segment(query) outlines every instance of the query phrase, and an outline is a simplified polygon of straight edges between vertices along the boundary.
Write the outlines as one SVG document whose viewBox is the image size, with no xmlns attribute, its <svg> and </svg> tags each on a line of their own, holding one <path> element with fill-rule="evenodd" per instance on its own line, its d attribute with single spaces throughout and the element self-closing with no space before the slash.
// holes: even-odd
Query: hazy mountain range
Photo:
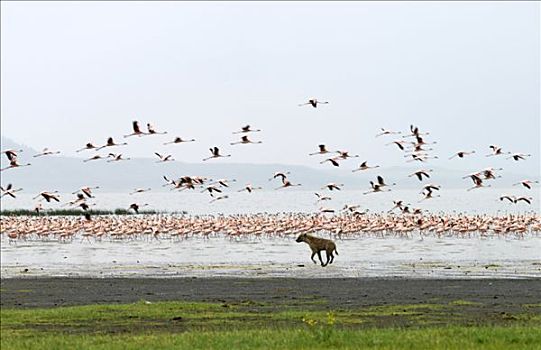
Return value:
<svg viewBox="0 0 541 350">
<path fill-rule="evenodd" d="M 431 178 L 422 182 L 439 184 L 446 188 L 466 188 L 472 185 L 471 181 L 461 177 L 475 169 L 455 170 L 433 167 L 429 163 L 373 169 L 362 172 L 350 172 L 362 161 L 358 159 L 346 160 L 340 168 L 331 167 L 318 169 L 305 166 L 278 164 L 253 164 L 233 163 L 230 159 L 214 160 L 203 163 L 186 163 L 178 161 L 166 163 L 157 163 L 157 158 L 134 158 L 128 161 L 108 163 L 104 160 L 91 161 L 84 164 L 83 158 L 57 156 L 31 157 L 39 151 L 17 143 L 5 137 L 1 137 L 1 149 L 23 149 L 19 156 L 21 163 L 31 162 L 32 166 L 2 171 L 1 176 L 2 185 L 12 183 L 17 187 L 23 187 L 26 192 L 46 190 L 50 191 L 57 190 L 61 192 L 73 191 L 84 185 L 94 186 L 99 185 L 104 192 L 126 192 L 138 187 L 162 191 L 168 190 L 160 186 L 165 183 L 162 177 L 177 178 L 185 175 L 196 176 L 206 176 L 213 179 L 236 179 L 235 188 L 240 188 L 248 183 L 268 189 L 272 189 L 282 185 L 279 180 L 268 181 L 276 171 L 290 171 L 289 179 L 293 183 L 302 183 L 301 189 L 315 190 L 330 182 L 344 184 L 346 189 L 370 189 L 369 180 L 375 180 L 377 175 L 382 175 L 388 183 L 396 183 L 398 188 L 420 188 L 422 184 L 414 177 L 407 176 L 419 168 L 432 169 Z M 525 178 L 538 179 L 539 175 L 515 174 L 504 170 L 499 172 L 503 177 L 493 182 L 493 187 L 509 188 L 512 184 Z M 97 153 L 93 150 L 81 152 L 83 156 L 91 157 Z M 2 153 L 1 167 L 8 165 L 7 158 Z"/>
</svg>

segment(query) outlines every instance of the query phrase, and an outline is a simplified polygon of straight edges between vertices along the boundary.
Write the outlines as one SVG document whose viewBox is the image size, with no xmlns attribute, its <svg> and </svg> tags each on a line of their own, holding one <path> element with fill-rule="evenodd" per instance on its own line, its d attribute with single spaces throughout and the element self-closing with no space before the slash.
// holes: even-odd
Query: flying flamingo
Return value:
<svg viewBox="0 0 541 350">
<path fill-rule="evenodd" d="M 247 133 L 252 132 L 259 132 L 262 130 L 258 129 L 251 129 L 251 126 L 249 125 L 245 125 L 247 126 L 243 126 L 240 131 L 233 132 L 233 134 Z"/>
<path fill-rule="evenodd" d="M 221 155 L 218 147 L 214 147 L 209 149 L 212 155 L 213 156 L 211 156 L 207 158 L 203 159 L 203 161 L 206 161 L 210 159 L 224 157 L 231 157 L 231 154 L 227 155 Z"/>
<path fill-rule="evenodd" d="M 154 154 L 159 157 L 159 161 L 158 159 L 157 163 L 162 162 L 174 161 L 174 158 L 173 160 L 172 155 L 167 155 L 167 156 L 159 154 L 160 153 L 155 152 Z"/>
<path fill-rule="evenodd" d="M 148 136 L 149 135 L 154 135 L 167 134 L 167 131 L 159 132 L 156 131 L 153 126 L 149 123 L 147 123 Z"/>
<path fill-rule="evenodd" d="M 124 134 L 124 138 L 127 138 L 133 136 L 140 136 L 138 137 L 145 135 L 145 133 L 141 131 L 139 126 L 138 121 L 133 121 L 132 124 L 133 131 L 131 134 L 125 135 Z"/>
<path fill-rule="evenodd" d="M 17 159 L 16 157 L 12 157 L 12 158 L 10 161 L 10 165 L 1 169 L 0 168 L 0 172 L 6 170 L 13 168 L 15 168 L 28 166 L 32 165 L 30 163 L 24 164 L 19 164 Z"/>
<path fill-rule="evenodd" d="M 250 193 L 255 190 L 260 190 L 263 188 L 261 187 L 254 187 L 250 184 L 248 184 L 242 189 L 238 190 L 238 192 L 248 191 L 246 192 Z"/>
<path fill-rule="evenodd" d="M 369 166 L 367 165 L 367 161 L 365 161 L 359 165 L 359 167 L 351 171 L 353 172 L 362 171 L 370 169 L 378 168 L 381 166 L 377 165 L 373 166 Z"/>
<path fill-rule="evenodd" d="M 132 210 L 137 214 L 139 214 L 139 211 L 140 207 L 144 207 L 150 205 L 148 204 L 144 204 L 140 205 L 136 203 L 132 203 L 129 207 L 128 210 Z"/>
<path fill-rule="evenodd" d="M 448 159 L 452 159 L 456 157 L 463 158 L 467 155 L 474 154 L 475 152 L 475 150 L 471 150 L 473 151 L 460 151 L 456 153 Z"/>
<path fill-rule="evenodd" d="M 427 177 L 425 178 L 430 178 L 430 176 L 428 173 L 433 171 L 432 169 L 426 170 L 421 169 L 413 173 L 408 175 L 408 177 L 416 176 L 419 180 L 419 181 L 423 181 L 423 176 Z"/>
<path fill-rule="evenodd" d="M 301 104 L 299 104 L 299 106 L 310 105 L 314 108 L 317 108 L 318 104 L 327 104 L 330 102 L 323 102 L 316 100 L 318 99 L 313 98 L 311 99 L 309 99 L 308 102 Z"/>
<path fill-rule="evenodd" d="M 236 142 L 230 143 L 230 145 L 243 144 L 260 144 L 263 142 L 261 141 L 252 141 L 248 139 L 248 136 L 242 136 L 240 141 Z"/>
<path fill-rule="evenodd" d="M 124 158 L 123 159 L 122 154 L 118 154 L 110 153 L 109 152 L 108 157 L 111 157 L 112 159 L 106 161 L 109 162 L 115 162 L 127 160 L 129 160 L 132 158 Z"/>
<path fill-rule="evenodd" d="M 311 153 L 309 154 L 310 156 L 320 154 L 324 154 L 331 153 L 331 152 L 327 150 L 325 145 L 324 144 L 320 144 L 319 146 L 318 144 L 319 151 L 317 152 Z"/>
<path fill-rule="evenodd" d="M 93 157 L 83 160 L 83 162 L 87 162 L 95 160 L 105 159 L 109 157 L 105 157 L 98 154 L 99 155 L 94 155 Z"/>
<path fill-rule="evenodd" d="M 385 129 L 386 128 L 380 128 L 381 130 L 382 131 L 375 136 L 378 137 L 383 135 L 400 134 L 402 133 L 399 130 L 398 132 Z"/>
<path fill-rule="evenodd" d="M 209 202 L 209 203 L 213 203 L 217 201 L 222 200 L 229 198 L 229 196 L 227 195 L 223 195 L 225 196 L 219 196 L 215 198 L 210 201 Z"/>
<path fill-rule="evenodd" d="M 34 157 L 38 157 L 43 156 L 56 154 L 60 154 L 62 152 L 58 151 L 52 151 L 47 148 L 44 148 L 41 153 L 39 153 L 32 156 Z"/>
<path fill-rule="evenodd" d="M 276 190 L 284 188 L 300 186 L 303 184 L 292 184 L 289 180 L 285 179 L 283 179 L 283 185 L 279 187 L 274 189 Z"/>
<path fill-rule="evenodd" d="M 505 158 L 507 159 L 511 159 L 511 158 L 516 161 L 523 160 L 525 160 L 525 157 L 530 157 L 531 155 L 532 154 L 515 153 L 513 154 L 510 155 L 512 156 Z"/>
<path fill-rule="evenodd" d="M 93 142 L 89 142 L 87 143 L 86 143 L 85 147 L 84 147 L 80 149 L 76 150 L 77 153 L 85 150 L 95 149 L 99 148 L 92 143 Z"/>
<path fill-rule="evenodd" d="M 178 144 L 180 143 L 193 142 L 197 140 L 193 139 L 183 139 L 180 137 L 175 137 L 173 141 L 163 143 L 165 144 L 163 145 L 174 144 Z"/>
<path fill-rule="evenodd" d="M 17 198 L 16 197 L 15 193 L 23 190 L 22 188 L 14 189 L 11 183 L 4 188 L 1 185 L 0 187 L 0 191 L 3 192 L 0 197 L 0 198 L 5 196 L 7 195 L 13 198 Z"/>
<path fill-rule="evenodd" d="M 280 177 L 282 182 L 288 177 L 285 175 L 289 175 L 291 173 L 289 172 L 276 172 L 272 175 L 274 176 L 268 180 L 270 181 L 279 177 Z"/>
<path fill-rule="evenodd" d="M 132 195 L 140 193 L 147 192 L 151 190 L 151 188 L 136 188 L 135 190 L 128 194 Z"/>
<path fill-rule="evenodd" d="M 530 189 L 532 188 L 532 184 L 539 184 L 539 181 L 526 180 L 522 180 L 521 182 L 513 184 L 513 186 L 520 185 L 522 185 L 527 188 Z"/>
<path fill-rule="evenodd" d="M 97 150 L 97 151 L 106 147 L 118 146 L 127 145 L 127 143 L 126 142 L 122 143 L 115 143 L 112 137 L 109 137 L 107 140 L 106 144 L 95 149 Z"/>
<path fill-rule="evenodd" d="M 55 200 L 56 202 L 60 202 L 59 196 L 57 195 L 58 191 L 49 192 L 47 191 L 42 191 L 35 197 L 32 199 L 36 199 L 41 196 L 43 198 L 39 200 L 41 200 L 45 199 L 47 202 L 51 202 L 51 200 Z"/>
</svg>

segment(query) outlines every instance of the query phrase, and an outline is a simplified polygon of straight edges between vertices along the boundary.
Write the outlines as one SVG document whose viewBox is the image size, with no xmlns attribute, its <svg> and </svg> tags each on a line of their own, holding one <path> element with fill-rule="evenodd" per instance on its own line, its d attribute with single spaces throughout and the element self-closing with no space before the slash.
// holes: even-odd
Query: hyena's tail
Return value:
<svg viewBox="0 0 541 350">
<path fill-rule="evenodd" d="M 335 246 L 334 251 L 336 254 L 337 255 L 339 255 L 337 250 Z"/>
</svg>

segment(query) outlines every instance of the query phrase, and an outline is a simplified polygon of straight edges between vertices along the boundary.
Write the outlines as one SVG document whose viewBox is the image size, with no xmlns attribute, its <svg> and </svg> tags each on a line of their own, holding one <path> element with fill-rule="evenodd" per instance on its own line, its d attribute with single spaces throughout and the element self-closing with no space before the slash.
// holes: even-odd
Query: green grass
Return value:
<svg viewBox="0 0 541 350">
<path fill-rule="evenodd" d="M 0 309 L 1 349 L 168 349 L 172 348 L 189 349 L 357 349 L 361 348 L 376 349 L 541 349 L 541 328 L 537 308 L 525 307 L 515 314 L 506 314 L 474 324 L 468 315 L 467 309 L 478 306 L 468 303 L 393 305 L 329 311 L 328 306 L 315 299 L 312 305 L 309 300 L 294 305 L 277 305 L 247 301 L 235 303 L 141 302 L 131 304 L 111 305 L 96 305 L 31 309 Z M 441 325 L 442 316 L 446 323 Z"/>
<path fill-rule="evenodd" d="M 169 349 L 334 349 L 461 349 L 539 349 L 541 342 L 540 329 L 528 328 L 450 327 L 407 330 L 394 329 L 346 330 L 335 330 L 329 339 L 321 340 L 310 332 L 302 329 L 282 329 L 212 332 L 156 333 L 145 332 L 132 335 L 125 334 L 115 335 L 110 334 L 96 335 L 49 334 L 31 337 L 10 337 L 2 336 L 2 349 Z"/>
</svg>

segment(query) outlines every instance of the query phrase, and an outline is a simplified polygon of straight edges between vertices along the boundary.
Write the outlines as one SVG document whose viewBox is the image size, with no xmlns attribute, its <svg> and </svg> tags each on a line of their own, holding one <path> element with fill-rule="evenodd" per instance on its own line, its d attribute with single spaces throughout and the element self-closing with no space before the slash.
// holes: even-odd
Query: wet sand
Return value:
<svg viewBox="0 0 541 350">
<path fill-rule="evenodd" d="M 279 305 L 294 303 L 305 300 L 321 300 L 326 308 L 350 309 L 378 305 L 430 303 L 450 303 L 458 300 L 479 303 L 482 307 L 475 312 L 488 312 L 492 313 L 516 311 L 526 304 L 541 304 L 541 279 L 400 279 L 354 278 L 317 279 L 271 278 L 102 278 L 10 278 L 1 280 L 1 307 L 10 308 L 14 307 L 21 308 L 66 306 L 75 305 L 121 303 L 128 303 L 142 300 L 153 301 L 175 301 L 230 302 L 248 301 L 261 302 Z"/>
</svg>

